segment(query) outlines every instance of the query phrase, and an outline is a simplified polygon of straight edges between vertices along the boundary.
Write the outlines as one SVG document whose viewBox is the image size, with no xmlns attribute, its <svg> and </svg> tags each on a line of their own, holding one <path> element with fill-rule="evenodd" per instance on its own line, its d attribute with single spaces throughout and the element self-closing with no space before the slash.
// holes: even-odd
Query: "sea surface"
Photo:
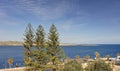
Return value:
<svg viewBox="0 0 120 71">
<path fill-rule="evenodd" d="M 62 46 L 67 57 L 73 58 L 77 55 L 79 55 L 81 58 L 85 56 L 86 55 L 90 55 L 92 59 L 93 58 L 96 56 L 94 54 L 96 51 L 100 53 L 101 57 L 106 57 L 104 56 L 108 54 L 112 57 L 116 57 L 117 54 L 120 53 L 120 44 L 100 44 L 98 45 L 89 45 L 85 46 L 87 45 L 81 46 L 83 45 L 71 46 Z M 6 68 L 10 67 L 9 66 L 7 62 L 7 59 L 10 57 L 12 57 L 14 60 L 12 67 L 15 67 L 17 64 L 17 66 L 21 66 L 25 65 L 23 63 L 23 46 L 0 46 L 0 69 Z"/>
</svg>

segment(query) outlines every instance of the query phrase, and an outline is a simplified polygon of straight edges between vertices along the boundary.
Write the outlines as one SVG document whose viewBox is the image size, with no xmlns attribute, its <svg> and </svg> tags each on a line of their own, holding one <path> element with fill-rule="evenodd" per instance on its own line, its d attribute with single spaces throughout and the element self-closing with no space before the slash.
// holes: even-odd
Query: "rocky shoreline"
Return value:
<svg viewBox="0 0 120 71">
<path fill-rule="evenodd" d="M 20 67 L 16 68 L 12 68 L 4 69 L 0 69 L 0 71 L 24 71 L 24 68 L 26 67 Z"/>
</svg>

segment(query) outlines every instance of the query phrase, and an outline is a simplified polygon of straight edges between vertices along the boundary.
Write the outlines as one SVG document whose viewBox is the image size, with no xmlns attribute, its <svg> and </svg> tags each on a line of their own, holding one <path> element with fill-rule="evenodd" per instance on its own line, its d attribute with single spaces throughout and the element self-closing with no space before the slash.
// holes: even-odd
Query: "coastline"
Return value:
<svg viewBox="0 0 120 71">
<path fill-rule="evenodd" d="M 18 41 L 0 41 L 0 46 L 22 46 L 24 44 L 22 42 Z"/>
<path fill-rule="evenodd" d="M 23 42 L 21 41 L 0 41 L 0 46 L 23 46 Z M 69 43 L 60 43 L 60 46 L 95 46 L 104 45 L 108 45 L 108 44 L 82 44 Z M 116 45 L 120 45 L 120 44 L 115 44 Z M 110 45 L 114 45 L 113 44 L 109 44 Z"/>
<path fill-rule="evenodd" d="M 0 46 L 23 46 L 23 42 L 19 41 L 0 41 Z M 75 46 L 79 44 L 73 44 L 65 43 L 61 43 L 60 46 Z"/>
<path fill-rule="evenodd" d="M 18 67 L 16 68 L 12 68 L 4 69 L 0 69 L 0 71 L 24 71 L 25 67 Z M 120 70 L 119 70 L 120 66 L 114 65 L 113 71 L 119 71 L 120 71 Z M 85 62 L 84 64 L 82 64 L 83 67 L 87 67 L 86 66 Z"/>
<path fill-rule="evenodd" d="M 0 71 L 24 71 L 24 68 L 26 67 L 20 67 L 16 68 L 12 68 L 4 69 L 0 69 Z"/>
</svg>

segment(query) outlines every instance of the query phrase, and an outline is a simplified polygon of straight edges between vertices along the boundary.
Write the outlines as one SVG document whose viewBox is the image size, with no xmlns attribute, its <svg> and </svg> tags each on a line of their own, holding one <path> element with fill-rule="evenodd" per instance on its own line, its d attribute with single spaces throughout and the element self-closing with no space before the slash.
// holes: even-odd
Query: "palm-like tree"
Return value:
<svg viewBox="0 0 120 71">
<path fill-rule="evenodd" d="M 11 64 L 12 65 L 14 60 L 12 59 L 14 58 L 8 58 L 7 63 L 8 61 L 9 67 L 10 68 L 11 68 Z"/>
<path fill-rule="evenodd" d="M 79 54 L 78 56 L 77 54 L 74 59 L 75 61 L 79 62 L 80 58 Z"/>
<path fill-rule="evenodd" d="M 104 56 L 108 59 L 106 60 L 109 60 L 110 56 L 111 55 L 108 55 Z"/>
<path fill-rule="evenodd" d="M 83 58 L 87 61 L 89 61 L 87 60 L 91 58 L 89 57 L 91 56 L 87 55 Z"/>
<path fill-rule="evenodd" d="M 97 52 L 95 52 L 96 59 L 99 59 L 100 58 L 100 54 Z"/>
<path fill-rule="evenodd" d="M 70 57 L 67 57 L 66 60 L 67 63 L 71 61 Z"/>
</svg>

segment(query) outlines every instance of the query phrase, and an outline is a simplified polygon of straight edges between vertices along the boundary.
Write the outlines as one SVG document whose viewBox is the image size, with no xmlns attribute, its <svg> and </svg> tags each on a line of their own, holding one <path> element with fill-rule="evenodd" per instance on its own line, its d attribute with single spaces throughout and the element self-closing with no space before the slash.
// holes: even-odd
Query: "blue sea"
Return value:
<svg viewBox="0 0 120 71">
<path fill-rule="evenodd" d="M 104 56 L 108 54 L 112 57 L 116 57 L 117 54 L 120 53 L 120 44 L 98 44 L 100 45 L 91 46 L 93 45 L 88 46 L 90 45 L 86 46 L 79 45 L 75 46 L 62 46 L 66 55 L 67 56 L 71 58 L 74 58 L 74 56 L 79 55 L 81 58 L 85 56 L 86 55 L 90 55 L 92 59 L 93 58 L 96 56 L 94 54 L 96 51 L 100 53 L 101 57 L 106 57 Z M 15 67 L 16 65 L 21 66 L 23 66 L 23 46 L 0 46 L 0 69 L 7 68 L 9 67 L 7 61 L 8 58 L 11 57 L 15 60 L 14 61 L 12 67 Z"/>
</svg>

